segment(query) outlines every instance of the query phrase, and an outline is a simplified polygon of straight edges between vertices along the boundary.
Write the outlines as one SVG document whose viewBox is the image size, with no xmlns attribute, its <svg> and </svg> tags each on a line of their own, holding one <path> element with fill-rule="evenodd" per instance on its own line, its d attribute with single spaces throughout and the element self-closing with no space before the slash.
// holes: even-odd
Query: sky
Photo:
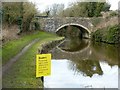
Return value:
<svg viewBox="0 0 120 90">
<path fill-rule="evenodd" d="M 51 5 L 55 3 L 60 4 L 64 4 L 65 5 L 65 9 L 70 3 L 75 2 L 79 0 L 28 0 L 31 2 L 35 3 L 37 8 L 39 8 L 37 9 L 41 11 L 41 12 L 45 11 L 46 8 L 51 6 Z M 111 6 L 110 10 L 114 10 L 118 9 L 118 3 L 120 0 L 107 0 L 111 5 Z"/>
</svg>

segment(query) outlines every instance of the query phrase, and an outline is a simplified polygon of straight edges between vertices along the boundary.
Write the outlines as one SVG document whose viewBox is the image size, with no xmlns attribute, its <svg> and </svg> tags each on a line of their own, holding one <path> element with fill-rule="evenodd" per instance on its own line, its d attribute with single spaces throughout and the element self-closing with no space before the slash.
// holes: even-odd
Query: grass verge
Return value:
<svg viewBox="0 0 120 90">
<path fill-rule="evenodd" d="M 21 56 L 17 62 L 13 65 L 12 66 L 10 70 L 3 76 L 3 82 L 2 80 L 3 86 L 3 88 L 39 88 L 43 87 L 43 85 L 40 79 L 41 78 L 36 78 L 35 75 L 35 68 L 36 70 L 35 65 L 36 61 L 35 61 L 38 48 L 38 46 L 39 48 L 41 44 L 52 40 L 60 39 L 61 38 L 51 34 L 44 34 L 44 37 L 41 36 L 40 38 L 42 38 L 29 49 L 28 50 L 25 54 Z"/>
<path fill-rule="evenodd" d="M 38 38 L 42 39 L 43 38 L 48 36 L 52 36 L 50 34 L 43 32 L 39 32 L 41 31 L 37 32 L 32 33 L 34 34 L 26 35 L 17 40 L 13 40 L 8 42 L 2 46 L 2 65 L 6 64 L 9 60 L 17 54 L 28 44 L 35 39 Z"/>
</svg>

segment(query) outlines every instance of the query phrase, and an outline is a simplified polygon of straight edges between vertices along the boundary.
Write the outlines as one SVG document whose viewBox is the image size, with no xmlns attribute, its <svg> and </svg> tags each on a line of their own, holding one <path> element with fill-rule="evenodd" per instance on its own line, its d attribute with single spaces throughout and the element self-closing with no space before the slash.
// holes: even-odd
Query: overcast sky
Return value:
<svg viewBox="0 0 120 90">
<path fill-rule="evenodd" d="M 36 4 L 38 9 L 38 10 L 43 11 L 48 7 L 53 4 L 56 3 L 61 4 L 65 4 L 65 7 L 67 7 L 70 3 L 78 1 L 79 0 L 28 0 Z M 109 9 L 114 10 L 118 9 L 118 3 L 120 0 L 106 0 L 110 2 L 111 6 L 111 8 Z"/>
</svg>

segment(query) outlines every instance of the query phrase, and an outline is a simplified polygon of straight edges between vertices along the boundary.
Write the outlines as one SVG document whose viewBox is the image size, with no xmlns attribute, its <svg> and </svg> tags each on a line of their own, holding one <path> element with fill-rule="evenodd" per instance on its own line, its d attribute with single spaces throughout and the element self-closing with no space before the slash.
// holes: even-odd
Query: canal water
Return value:
<svg viewBox="0 0 120 90">
<path fill-rule="evenodd" d="M 51 75 L 49 76 L 44 77 L 44 86 L 47 88 L 118 88 L 118 67 L 119 69 L 118 62 L 118 51 L 116 46 L 102 43 L 94 43 L 87 39 L 84 39 L 80 40 L 79 38 L 76 38 L 72 39 L 67 39 L 63 41 L 51 51 L 52 57 Z"/>
<path fill-rule="evenodd" d="M 118 50 L 116 46 L 114 45 L 113 45 L 102 43 L 93 42 L 88 39 L 81 39 L 77 37 L 71 37 L 67 38 L 63 41 L 58 44 L 60 45 L 58 45 L 51 50 L 50 52 L 52 55 L 51 74 L 50 76 L 45 76 L 44 79 L 44 87 L 47 88 L 118 88 L 118 71 L 119 67 L 118 62 L 119 59 L 118 54 Z"/>
</svg>

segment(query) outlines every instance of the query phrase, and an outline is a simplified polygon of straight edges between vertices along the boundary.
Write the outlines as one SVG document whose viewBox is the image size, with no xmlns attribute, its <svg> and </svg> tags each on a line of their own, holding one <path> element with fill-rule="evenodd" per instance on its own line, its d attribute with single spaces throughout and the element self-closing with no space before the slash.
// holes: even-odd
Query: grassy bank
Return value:
<svg viewBox="0 0 120 90">
<path fill-rule="evenodd" d="M 25 35 L 22 37 L 16 40 L 13 40 L 6 43 L 2 46 L 2 64 L 4 65 L 5 64 L 13 57 L 23 49 L 26 45 L 32 41 L 37 38 L 43 39 L 44 37 L 53 36 L 47 33 L 41 32 L 34 32 L 34 33 L 29 35 Z"/>
<path fill-rule="evenodd" d="M 110 26 L 106 28 L 100 29 L 99 28 L 96 32 L 92 33 L 92 40 L 99 42 L 103 42 L 112 44 L 116 44 L 120 42 L 120 37 L 119 33 L 120 35 L 119 30 L 119 25 L 114 25 L 116 26 Z"/>
<path fill-rule="evenodd" d="M 45 33 L 41 32 L 43 33 L 39 35 L 41 35 L 39 38 L 41 39 L 36 43 L 21 57 L 20 57 L 18 61 L 13 65 L 12 66 L 9 71 L 8 73 L 3 76 L 3 87 L 6 88 L 4 87 L 17 88 L 38 88 L 43 87 L 42 83 L 40 79 L 41 78 L 36 78 L 35 75 L 35 60 L 38 49 L 38 46 L 39 48 L 41 44 L 52 40 L 61 39 L 61 38 L 56 36 L 56 35 Z"/>
</svg>

